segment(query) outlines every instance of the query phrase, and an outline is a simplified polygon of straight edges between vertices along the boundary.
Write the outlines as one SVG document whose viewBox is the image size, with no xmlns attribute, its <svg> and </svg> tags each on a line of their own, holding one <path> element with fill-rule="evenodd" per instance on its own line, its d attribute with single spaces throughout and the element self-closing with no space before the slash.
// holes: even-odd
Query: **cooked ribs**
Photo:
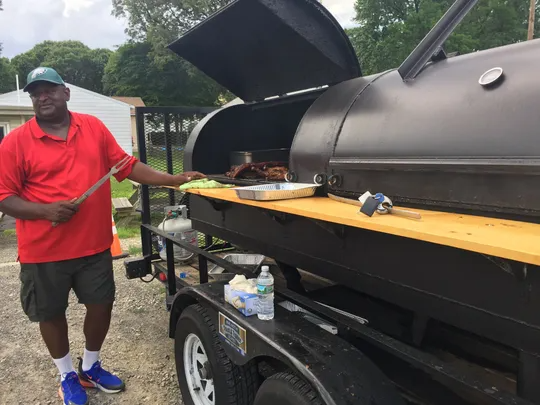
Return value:
<svg viewBox="0 0 540 405">
<path fill-rule="evenodd" d="M 233 166 L 230 171 L 226 173 L 226 176 L 233 179 L 237 178 L 254 179 L 262 179 L 272 181 L 284 181 L 288 170 L 285 162 L 262 162 L 260 163 L 246 163 L 239 166 Z"/>
</svg>

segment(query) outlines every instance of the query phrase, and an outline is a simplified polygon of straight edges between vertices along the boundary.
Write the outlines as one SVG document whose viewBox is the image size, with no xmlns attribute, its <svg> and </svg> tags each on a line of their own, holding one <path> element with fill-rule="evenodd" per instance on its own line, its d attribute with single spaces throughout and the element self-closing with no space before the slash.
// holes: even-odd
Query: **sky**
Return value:
<svg viewBox="0 0 540 405">
<path fill-rule="evenodd" d="M 37 44 L 45 40 L 78 40 L 93 48 L 102 47 L 112 49 L 125 41 L 126 37 L 124 33 L 126 22 L 111 16 L 112 0 L 3 0 L 3 9 L 0 13 L 0 40 L 3 44 L 2 56 L 10 58 L 27 51 Z M 344 27 L 352 26 L 353 8 L 354 0 L 322 0 L 324 5 Z"/>
</svg>

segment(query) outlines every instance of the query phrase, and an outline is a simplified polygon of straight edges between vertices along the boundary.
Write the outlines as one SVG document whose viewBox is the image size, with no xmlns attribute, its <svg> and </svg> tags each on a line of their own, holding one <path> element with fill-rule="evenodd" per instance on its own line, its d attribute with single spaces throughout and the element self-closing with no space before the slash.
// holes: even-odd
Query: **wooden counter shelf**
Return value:
<svg viewBox="0 0 540 405">
<path fill-rule="evenodd" d="M 371 217 L 358 214 L 358 207 L 335 201 L 328 198 L 316 197 L 276 201 L 260 201 L 242 200 L 237 197 L 234 189 L 192 189 L 187 192 L 209 198 L 257 207 L 363 229 L 395 235 L 453 247 L 540 266 L 540 224 L 452 213 L 414 209 L 421 214 L 422 219 L 411 219 L 393 215 L 375 215 Z"/>
</svg>

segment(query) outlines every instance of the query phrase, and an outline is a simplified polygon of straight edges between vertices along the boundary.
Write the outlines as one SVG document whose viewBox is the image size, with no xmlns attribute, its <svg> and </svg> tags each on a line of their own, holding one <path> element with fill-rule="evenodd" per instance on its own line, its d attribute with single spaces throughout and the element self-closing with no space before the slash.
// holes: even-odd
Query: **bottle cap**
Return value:
<svg viewBox="0 0 540 405">
<path fill-rule="evenodd" d="M 264 271 L 269 271 L 269 266 L 262 266 L 261 270 Z"/>
</svg>

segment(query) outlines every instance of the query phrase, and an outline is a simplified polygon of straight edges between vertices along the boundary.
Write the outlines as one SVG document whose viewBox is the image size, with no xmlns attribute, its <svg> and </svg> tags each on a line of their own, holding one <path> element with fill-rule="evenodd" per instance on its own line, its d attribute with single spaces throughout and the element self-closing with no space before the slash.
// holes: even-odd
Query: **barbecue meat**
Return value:
<svg viewBox="0 0 540 405">
<path fill-rule="evenodd" d="M 269 168 L 265 171 L 266 179 L 266 180 L 277 181 L 285 181 L 285 177 L 289 170 L 285 167 L 280 166 L 276 167 Z"/>
<path fill-rule="evenodd" d="M 273 181 L 284 181 L 288 170 L 285 162 L 262 162 L 260 163 L 247 163 L 237 166 L 233 166 L 230 171 L 226 173 L 226 176 L 233 179 L 239 178 L 250 179 L 261 179 Z"/>
</svg>

